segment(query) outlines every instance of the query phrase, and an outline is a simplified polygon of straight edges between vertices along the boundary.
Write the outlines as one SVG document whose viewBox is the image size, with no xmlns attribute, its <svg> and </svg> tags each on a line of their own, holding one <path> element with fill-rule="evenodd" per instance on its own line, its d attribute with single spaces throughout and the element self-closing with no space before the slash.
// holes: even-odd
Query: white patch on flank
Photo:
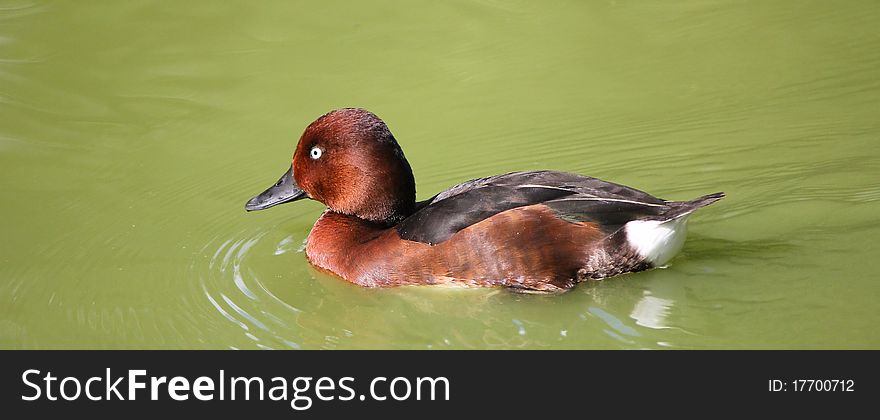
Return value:
<svg viewBox="0 0 880 420">
<path fill-rule="evenodd" d="M 682 248 L 687 232 L 687 221 L 689 214 L 675 219 L 667 221 L 638 220 L 630 221 L 625 225 L 627 240 L 637 251 L 640 255 L 655 266 L 662 266 L 678 253 Z"/>
</svg>

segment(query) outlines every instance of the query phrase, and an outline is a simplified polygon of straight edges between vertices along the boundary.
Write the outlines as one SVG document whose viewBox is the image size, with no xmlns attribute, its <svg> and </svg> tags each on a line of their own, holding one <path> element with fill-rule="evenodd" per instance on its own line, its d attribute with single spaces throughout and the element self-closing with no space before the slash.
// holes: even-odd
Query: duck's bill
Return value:
<svg viewBox="0 0 880 420">
<path fill-rule="evenodd" d="M 293 177 L 293 166 L 272 186 L 260 194 L 254 197 L 247 202 L 245 208 L 248 211 L 253 211 L 266 209 L 277 205 L 302 199 L 307 197 L 306 193 L 297 186 Z"/>
</svg>

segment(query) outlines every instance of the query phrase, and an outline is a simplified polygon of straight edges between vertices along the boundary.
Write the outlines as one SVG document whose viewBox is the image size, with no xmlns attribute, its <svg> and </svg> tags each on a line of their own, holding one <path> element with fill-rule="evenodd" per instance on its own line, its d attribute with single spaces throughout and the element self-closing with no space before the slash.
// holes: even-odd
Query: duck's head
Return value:
<svg viewBox="0 0 880 420">
<path fill-rule="evenodd" d="M 270 188 L 248 201 L 245 207 L 247 211 L 261 210 L 281 204 L 307 198 L 322 202 L 332 211 L 358 217 L 372 222 L 388 224 L 398 222 L 413 212 L 415 204 L 415 183 L 410 166 L 397 142 L 384 122 L 374 114 L 364 109 L 347 108 L 332 111 L 320 117 L 308 126 L 300 138 L 294 153 L 290 169 Z"/>
</svg>

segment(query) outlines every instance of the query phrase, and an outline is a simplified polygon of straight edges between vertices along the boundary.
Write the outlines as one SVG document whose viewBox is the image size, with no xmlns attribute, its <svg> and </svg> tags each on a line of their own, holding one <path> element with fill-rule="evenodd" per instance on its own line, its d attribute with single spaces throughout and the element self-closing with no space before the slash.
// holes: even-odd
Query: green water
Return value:
<svg viewBox="0 0 880 420">
<path fill-rule="evenodd" d="M 880 4 L 876 1 L 647 1 L 541 2 L 524 1 L 248 2 L 3 2 L 0 9 L 0 348 L 880 348 L 878 258 L 880 223 Z M 562 296 L 521 296 L 495 290 L 363 289 L 312 269 L 300 248 L 323 206 L 309 201 L 246 215 L 243 202 L 275 181 L 285 169 L 302 129 L 330 108 L 364 106 L 386 120 L 414 168 L 420 200 L 467 179 L 515 170 L 548 169 L 578 172 L 643 189 L 666 199 L 685 199 L 724 190 L 729 197 L 692 217 L 688 242 L 670 267 L 580 286 Z"/>
</svg>

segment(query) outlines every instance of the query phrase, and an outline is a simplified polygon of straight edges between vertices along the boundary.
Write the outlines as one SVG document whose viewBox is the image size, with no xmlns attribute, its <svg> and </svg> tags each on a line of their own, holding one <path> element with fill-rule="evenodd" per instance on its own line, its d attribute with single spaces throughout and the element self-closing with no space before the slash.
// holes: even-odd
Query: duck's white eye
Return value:
<svg viewBox="0 0 880 420">
<path fill-rule="evenodd" d="M 310 157 L 313 159 L 317 159 L 321 157 L 323 152 L 322 151 L 319 147 L 315 146 L 311 148 L 310 153 Z"/>
</svg>

